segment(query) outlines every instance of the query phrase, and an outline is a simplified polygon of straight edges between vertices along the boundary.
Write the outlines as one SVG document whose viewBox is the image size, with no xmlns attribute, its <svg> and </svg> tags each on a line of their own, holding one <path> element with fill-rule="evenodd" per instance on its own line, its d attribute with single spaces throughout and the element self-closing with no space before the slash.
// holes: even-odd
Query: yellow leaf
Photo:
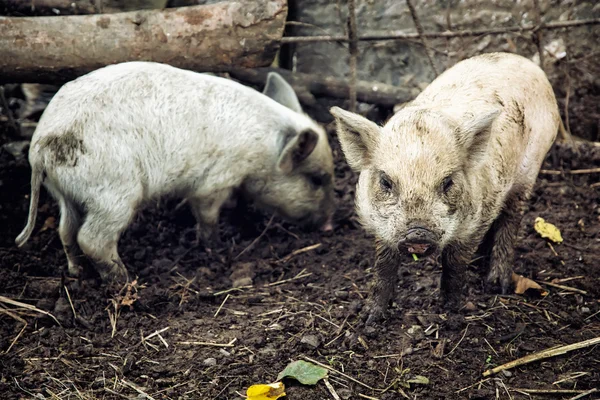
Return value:
<svg viewBox="0 0 600 400">
<path fill-rule="evenodd" d="M 281 382 L 275 382 L 277 383 L 265 384 L 259 384 L 250 386 L 247 390 L 247 394 L 248 400 L 274 400 L 279 398 L 285 396 L 285 385 Z"/>
<path fill-rule="evenodd" d="M 563 240 L 559 229 L 554 225 L 545 221 L 542 217 L 537 217 L 535 220 L 534 229 L 539 233 L 542 238 L 547 238 L 556 243 L 561 243 Z"/>
<path fill-rule="evenodd" d="M 517 274 L 513 272 L 512 277 L 513 282 L 515 286 L 515 294 L 522 294 L 529 289 L 534 289 L 540 291 L 543 296 L 547 294 L 539 284 L 532 280 L 523 276 Z"/>
</svg>

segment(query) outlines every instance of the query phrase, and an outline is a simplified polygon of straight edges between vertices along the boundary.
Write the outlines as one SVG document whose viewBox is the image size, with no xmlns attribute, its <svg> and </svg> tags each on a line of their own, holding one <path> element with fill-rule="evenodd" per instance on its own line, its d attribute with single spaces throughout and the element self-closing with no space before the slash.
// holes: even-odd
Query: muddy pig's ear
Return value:
<svg viewBox="0 0 600 400">
<path fill-rule="evenodd" d="M 278 160 L 278 168 L 283 172 L 287 174 L 291 172 L 314 151 L 319 138 L 317 133 L 309 129 L 307 129 L 294 136 L 284 139 L 284 144 Z"/>
<path fill-rule="evenodd" d="M 263 94 L 271 98 L 279 103 L 296 112 L 302 113 L 302 110 L 299 101 L 292 87 L 277 73 L 273 72 L 268 72 L 267 79 Z"/>
<path fill-rule="evenodd" d="M 357 114 L 346 111 L 338 107 L 332 107 L 330 110 L 331 114 L 335 117 L 338 135 L 342 149 L 346 157 L 348 163 L 354 171 L 359 171 L 368 167 L 380 133 L 380 129 L 378 125 Z"/>
<path fill-rule="evenodd" d="M 475 114 L 468 115 L 465 122 L 460 125 L 456 132 L 459 145 L 466 151 L 470 158 L 479 156 L 485 149 L 491 132 L 491 127 L 496 118 L 500 114 L 500 110 L 495 108 L 489 109 L 490 108 L 479 111 Z"/>
</svg>

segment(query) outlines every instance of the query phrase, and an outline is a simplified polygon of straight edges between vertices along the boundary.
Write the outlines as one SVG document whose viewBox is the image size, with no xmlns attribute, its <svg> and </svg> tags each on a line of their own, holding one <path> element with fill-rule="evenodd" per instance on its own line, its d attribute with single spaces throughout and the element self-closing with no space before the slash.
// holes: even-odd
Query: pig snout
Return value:
<svg viewBox="0 0 600 400">
<path fill-rule="evenodd" d="M 416 226 L 409 228 L 403 240 L 399 243 L 399 247 L 409 253 L 420 255 L 428 255 L 434 252 L 437 248 L 438 235 L 436 235 L 433 231 L 421 226 Z"/>
<path fill-rule="evenodd" d="M 322 232 L 332 232 L 334 229 L 332 216 L 330 216 L 326 221 L 320 228 Z"/>
</svg>

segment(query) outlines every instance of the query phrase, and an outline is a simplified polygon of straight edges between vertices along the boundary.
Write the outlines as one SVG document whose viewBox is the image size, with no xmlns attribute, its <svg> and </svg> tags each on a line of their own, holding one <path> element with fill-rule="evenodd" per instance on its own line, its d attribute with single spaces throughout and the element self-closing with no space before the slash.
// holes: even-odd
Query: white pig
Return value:
<svg viewBox="0 0 600 400">
<path fill-rule="evenodd" d="M 356 196 L 357 211 L 365 228 L 375 236 L 377 244 L 376 277 L 371 298 L 366 311 L 367 323 L 373 323 L 382 318 L 396 287 L 398 264 L 412 253 L 424 256 L 441 253 L 442 272 L 441 291 L 444 300 L 451 300 L 450 305 L 456 305 L 461 283 L 461 268 L 468 263 L 487 233 L 492 245 L 486 249 L 490 265 L 488 280 L 489 284 L 499 284 L 503 294 L 510 289 L 514 248 L 523 206 L 530 194 L 545 156 L 555 139 L 560 119 L 552 87 L 541 68 L 525 58 L 509 53 L 489 53 L 459 62 L 436 79 L 415 99 L 398 112 L 382 128 L 358 115 L 336 108 L 331 110 L 337 121 L 339 138 L 348 163 L 360 174 Z"/>
<path fill-rule="evenodd" d="M 125 280 L 128 275 L 117 251 L 118 240 L 138 210 L 152 200 L 168 194 L 186 198 L 196 218 L 204 238 L 214 235 L 221 207 L 234 191 L 240 191 L 265 209 L 276 211 L 289 220 L 304 225 L 328 227 L 334 209 L 332 152 L 325 131 L 304 113 L 292 88 L 276 73 L 269 74 L 263 94 L 228 79 L 188 71 L 153 62 L 130 62 L 109 66 L 90 73 L 64 85 L 53 98 L 42 116 L 31 141 L 29 159 L 32 170 L 30 210 L 27 225 L 15 241 L 20 247 L 28 240 L 34 228 L 40 191 L 42 182 L 60 205 L 59 234 L 67 256 L 69 274 L 78 275 L 81 265 L 81 251 L 93 261 L 103 280 Z"/>
</svg>

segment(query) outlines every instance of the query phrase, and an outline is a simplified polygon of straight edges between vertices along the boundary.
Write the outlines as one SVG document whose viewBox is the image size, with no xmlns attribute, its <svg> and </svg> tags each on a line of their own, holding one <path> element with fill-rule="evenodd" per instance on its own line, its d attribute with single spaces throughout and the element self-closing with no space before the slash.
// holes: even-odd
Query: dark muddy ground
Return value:
<svg viewBox="0 0 600 400">
<path fill-rule="evenodd" d="M 120 252 L 132 276 L 138 276 L 135 286 L 118 295 L 89 280 L 60 279 L 66 263 L 54 222 L 58 215 L 56 204 L 46 195 L 42 198 L 36 231 L 26 247 L 18 250 L 13 244 L 27 217 L 30 172 L 27 162 L 0 152 L 0 223 L 1 295 L 51 313 L 56 319 L 5 301 L 0 302 L 0 395 L 2 399 L 34 398 L 45 399 L 239 399 L 250 384 L 273 382 L 288 362 L 308 356 L 348 376 L 331 373 L 329 381 L 341 399 L 459 399 L 531 398 L 566 399 L 600 386 L 600 346 L 589 347 L 513 369 L 490 379 L 481 377 L 486 369 L 553 346 L 574 343 L 600 336 L 600 197 L 599 174 L 542 174 L 524 219 L 515 265 L 517 272 L 540 282 L 556 279 L 577 291 L 543 285 L 550 293 L 501 296 L 484 294 L 478 267 L 469 267 L 466 276 L 468 306 L 458 313 L 439 314 L 437 297 L 440 267 L 432 262 L 420 262 L 400 269 L 401 277 L 395 303 L 385 324 L 363 336 L 364 344 L 352 345 L 347 338 L 354 333 L 358 312 L 368 292 L 374 248 L 355 220 L 352 200 L 356 177 L 345 164 L 336 145 L 338 209 L 335 233 L 326 236 L 304 232 L 275 219 L 253 247 L 238 257 L 263 231 L 270 217 L 240 208 L 226 212 L 220 226 L 225 245 L 210 252 L 191 248 L 194 237 L 192 215 L 185 207 L 176 209 L 177 201 L 169 201 L 141 213 L 121 240 Z M 600 167 L 600 146 L 555 146 L 543 168 L 558 171 Z M 333 399 L 323 382 L 309 388 L 285 379 L 288 399 Z M 560 227 L 565 243 L 551 247 L 532 228 L 537 215 Z M 562 395 L 523 394 L 524 388 L 574 390 Z M 419 375 L 428 378 L 429 384 L 407 383 Z M 598 392 L 584 398 L 600 398 Z"/>
</svg>

